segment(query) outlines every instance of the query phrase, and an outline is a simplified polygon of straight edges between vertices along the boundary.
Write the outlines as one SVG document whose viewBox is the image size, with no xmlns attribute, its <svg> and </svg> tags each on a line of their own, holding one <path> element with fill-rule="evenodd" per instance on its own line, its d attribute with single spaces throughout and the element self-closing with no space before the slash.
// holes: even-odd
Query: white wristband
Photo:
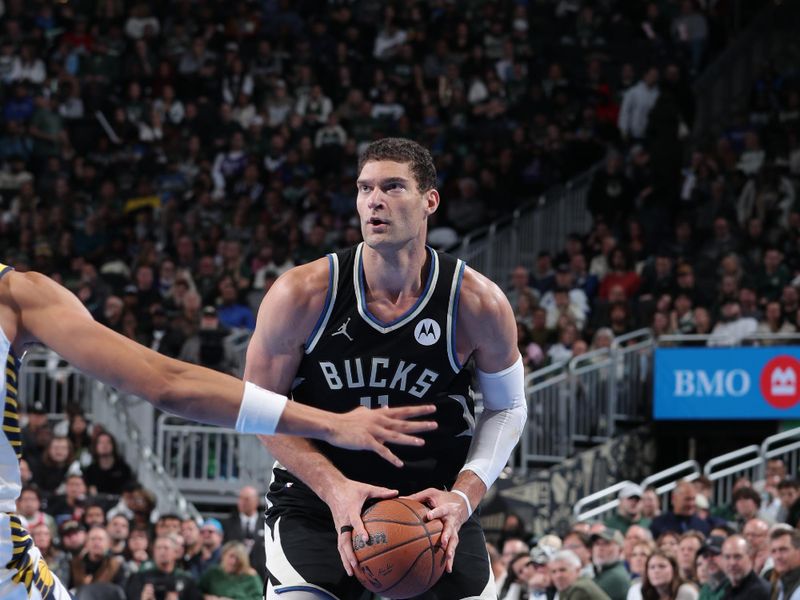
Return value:
<svg viewBox="0 0 800 600">
<path fill-rule="evenodd" d="M 245 387 L 240 408 L 235 427 L 237 432 L 267 435 L 274 434 L 288 399 L 287 397 L 264 389 L 250 382 L 245 382 Z"/>
<path fill-rule="evenodd" d="M 472 515 L 473 511 L 470 501 L 468 497 L 465 493 L 460 490 L 456 489 L 452 489 L 451 492 L 456 494 L 460 496 L 465 502 L 468 510 L 468 517 Z"/>
</svg>

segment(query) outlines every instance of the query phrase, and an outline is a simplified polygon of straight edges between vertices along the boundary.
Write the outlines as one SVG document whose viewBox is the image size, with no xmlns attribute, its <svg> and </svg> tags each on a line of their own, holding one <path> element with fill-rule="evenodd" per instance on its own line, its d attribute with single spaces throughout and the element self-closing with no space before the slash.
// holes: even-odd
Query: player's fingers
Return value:
<svg viewBox="0 0 800 600">
<path fill-rule="evenodd" d="M 373 438 L 372 445 L 373 451 L 386 460 L 398 468 L 403 467 L 403 462 L 388 448 L 375 438 Z"/>
<path fill-rule="evenodd" d="M 425 441 L 421 438 L 394 431 L 389 428 L 381 428 L 377 437 L 385 442 L 404 445 L 421 446 L 425 445 Z"/>
<path fill-rule="evenodd" d="M 387 416 L 398 419 L 407 419 L 419 416 L 422 416 L 434 413 L 436 410 L 436 405 L 420 405 L 416 406 L 385 408 L 380 409 Z"/>
<path fill-rule="evenodd" d="M 384 416 L 377 422 L 383 427 L 390 430 L 405 433 L 427 432 L 437 428 L 438 426 L 437 421 L 408 421 Z"/>
<path fill-rule="evenodd" d="M 436 495 L 438 491 L 433 488 L 428 488 L 426 489 L 411 495 L 407 496 L 408 498 L 429 506 L 436 506 Z"/>
<path fill-rule="evenodd" d="M 445 545 L 444 541 L 442 542 L 445 546 L 447 561 L 446 568 L 448 573 L 452 572 L 456 548 L 459 541 L 458 533 L 456 528 L 452 526 L 452 529 Z M 446 524 L 446 529 L 449 527 Z"/>
<path fill-rule="evenodd" d="M 351 531 L 345 530 L 343 531 L 341 527 L 338 535 L 337 546 L 343 566 L 348 576 L 352 576 L 354 568 L 357 564 L 352 548 L 352 535 Z M 343 526 L 346 528 L 352 526 Z"/>
<path fill-rule="evenodd" d="M 367 498 L 392 498 L 398 495 L 398 490 L 386 488 L 384 487 L 367 485 Z M 358 519 L 360 523 L 360 515 Z"/>
<path fill-rule="evenodd" d="M 450 516 L 455 514 L 453 509 L 457 510 L 457 506 L 452 503 L 447 502 L 437 506 L 427 513 L 426 518 L 429 520 L 440 519 L 444 519 Z"/>
</svg>

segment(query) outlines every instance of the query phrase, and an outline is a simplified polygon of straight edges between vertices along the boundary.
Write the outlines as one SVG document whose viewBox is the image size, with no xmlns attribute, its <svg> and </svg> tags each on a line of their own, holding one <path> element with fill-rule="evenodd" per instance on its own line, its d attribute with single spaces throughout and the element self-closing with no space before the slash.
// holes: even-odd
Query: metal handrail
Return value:
<svg viewBox="0 0 800 600">
<path fill-rule="evenodd" d="M 760 474 L 763 468 L 764 462 L 759 445 L 752 445 L 727 453 L 709 460 L 704 467 L 703 472 L 714 485 L 714 497 L 707 499 L 717 505 L 723 505 L 729 503 L 732 498 L 733 488 L 736 478 L 746 474 L 752 479 Z"/>
<path fill-rule="evenodd" d="M 635 484 L 628 480 L 624 480 L 580 499 L 573 507 L 573 513 L 577 521 L 585 521 L 593 518 L 596 516 L 609 512 L 614 509 L 619 505 L 619 499 L 615 495 L 613 499 L 591 509 L 584 511 L 584 507 L 613 494 L 617 494 L 624 486 Z"/>
<path fill-rule="evenodd" d="M 695 460 L 688 460 L 651 475 L 642 480 L 641 487 L 645 489 L 652 486 L 654 487 L 656 492 L 659 496 L 665 492 L 669 492 L 675 488 L 678 481 L 683 480 L 692 481 L 700 477 L 701 471 L 699 463 Z M 658 486 L 658 481 L 665 481 L 668 482 Z M 666 505 L 666 502 L 662 500 L 662 504 Z"/>
<path fill-rule="evenodd" d="M 633 346 L 637 346 L 641 344 L 647 344 L 652 343 L 655 338 L 652 329 L 648 328 L 642 328 L 621 335 L 615 338 L 612 342 L 612 349 L 620 349 L 627 341 L 636 340 L 633 345 Z M 626 348 L 630 348 L 631 346 L 625 346 Z"/>
<path fill-rule="evenodd" d="M 740 338 L 739 343 L 744 344 L 748 342 L 753 342 L 766 340 L 787 341 L 795 341 L 800 342 L 800 333 L 769 333 L 761 332 L 748 335 Z M 703 341 L 707 342 L 712 339 L 718 339 L 712 334 L 666 334 L 658 337 L 656 340 L 659 346 L 670 342 L 681 343 Z"/>
</svg>

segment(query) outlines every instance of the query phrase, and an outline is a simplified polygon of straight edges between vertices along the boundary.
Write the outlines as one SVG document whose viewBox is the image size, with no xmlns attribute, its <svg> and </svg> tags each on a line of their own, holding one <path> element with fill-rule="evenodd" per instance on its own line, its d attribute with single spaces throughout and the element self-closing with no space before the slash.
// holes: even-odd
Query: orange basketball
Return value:
<svg viewBox="0 0 800 600">
<path fill-rule="evenodd" d="M 395 599 L 409 598 L 422 594 L 433 586 L 444 572 L 446 561 L 445 549 L 439 544 L 443 525 L 442 520 L 425 521 L 425 515 L 430 509 L 416 501 L 401 497 L 378 502 L 370 507 L 363 513 L 362 518 L 370 539 L 366 545 L 362 540 L 354 538 L 353 548 L 359 564 L 354 573 L 365 588 L 386 598 Z"/>
</svg>

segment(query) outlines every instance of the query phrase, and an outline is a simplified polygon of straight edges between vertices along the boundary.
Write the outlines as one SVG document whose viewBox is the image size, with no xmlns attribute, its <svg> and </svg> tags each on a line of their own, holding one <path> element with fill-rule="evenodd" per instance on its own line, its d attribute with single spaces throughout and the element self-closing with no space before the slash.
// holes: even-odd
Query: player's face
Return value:
<svg viewBox="0 0 800 600">
<path fill-rule="evenodd" d="M 392 161 L 370 161 L 364 165 L 357 182 L 357 208 L 359 213 L 364 241 L 372 248 L 398 248 L 421 238 L 424 242 L 427 232 L 427 217 L 435 211 L 439 202 L 438 193 L 434 190 L 421 191 L 408 163 L 400 163 Z"/>
</svg>

